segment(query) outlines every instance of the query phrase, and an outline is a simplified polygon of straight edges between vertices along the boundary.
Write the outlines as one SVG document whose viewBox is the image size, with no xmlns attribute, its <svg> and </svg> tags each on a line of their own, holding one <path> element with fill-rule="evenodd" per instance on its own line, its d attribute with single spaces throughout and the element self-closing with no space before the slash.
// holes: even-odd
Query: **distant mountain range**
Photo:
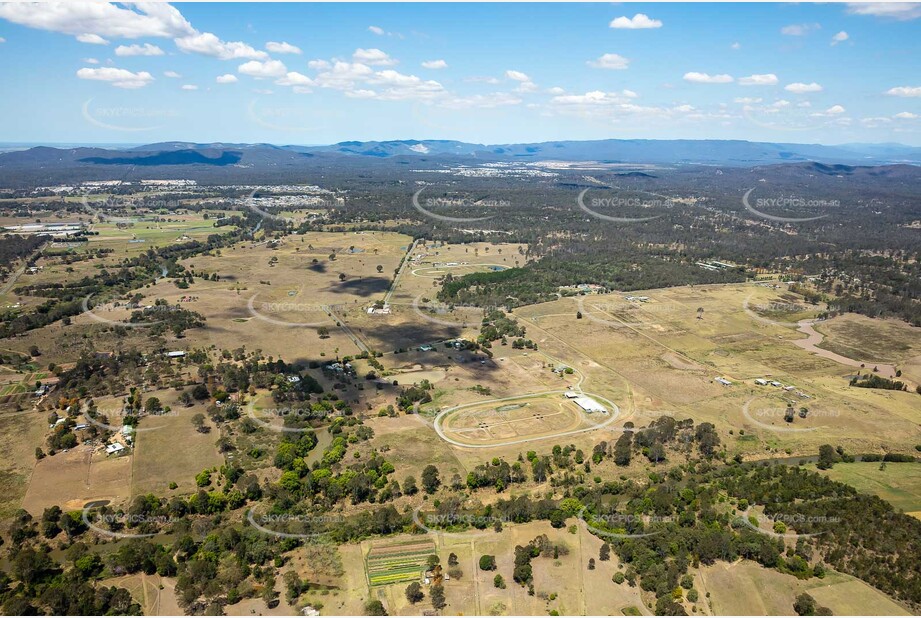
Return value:
<svg viewBox="0 0 921 618">
<path fill-rule="evenodd" d="M 672 165 L 706 165 L 732 167 L 811 162 L 833 165 L 864 165 L 921 164 L 921 148 L 895 144 L 851 144 L 835 145 L 753 142 L 738 140 L 611 140 L 569 141 L 491 145 L 445 140 L 351 141 L 322 146 L 276 145 L 271 144 L 166 142 L 120 148 L 83 147 L 59 148 L 43 146 L 0 153 L 0 182 L 9 187 L 10 178 L 55 181 L 78 178 L 91 170 L 106 177 L 118 174 L 118 168 L 131 166 L 170 174 L 193 168 L 207 175 L 206 169 L 227 168 L 245 169 L 249 174 L 296 173 L 300 170 L 346 166 L 374 166 L 389 161 L 430 167 L 444 164 L 551 161 L 595 161 L 607 163 Z"/>
</svg>

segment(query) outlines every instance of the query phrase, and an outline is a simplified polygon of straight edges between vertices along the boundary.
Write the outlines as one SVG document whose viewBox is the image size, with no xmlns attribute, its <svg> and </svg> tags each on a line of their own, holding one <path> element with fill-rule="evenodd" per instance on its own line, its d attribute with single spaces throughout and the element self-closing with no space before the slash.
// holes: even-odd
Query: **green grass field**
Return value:
<svg viewBox="0 0 921 618">
<path fill-rule="evenodd" d="M 921 463 L 886 463 L 884 469 L 880 470 L 881 464 L 877 462 L 837 463 L 832 469 L 824 471 L 829 478 L 852 486 L 860 492 L 874 494 L 887 501 L 895 507 L 915 516 L 921 518 Z"/>
</svg>

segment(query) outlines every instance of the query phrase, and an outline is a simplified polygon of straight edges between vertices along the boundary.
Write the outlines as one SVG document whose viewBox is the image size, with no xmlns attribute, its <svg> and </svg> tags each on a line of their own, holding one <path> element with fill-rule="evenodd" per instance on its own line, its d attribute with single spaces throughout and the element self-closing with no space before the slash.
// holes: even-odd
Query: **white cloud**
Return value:
<svg viewBox="0 0 921 618">
<path fill-rule="evenodd" d="M 102 45 L 108 45 L 109 41 L 100 36 L 96 34 L 89 33 L 85 33 L 76 36 L 77 41 L 82 43 Z"/>
<path fill-rule="evenodd" d="M 915 2 L 871 2 L 852 2 L 848 4 L 848 13 L 859 15 L 866 15 L 889 18 L 904 21 L 911 20 L 921 17 L 921 3 Z"/>
<path fill-rule="evenodd" d="M 790 102 L 786 100 L 780 99 L 771 104 L 773 108 L 782 108 L 790 106 Z"/>
<path fill-rule="evenodd" d="M 584 94 L 573 94 L 556 96 L 551 99 L 551 103 L 556 105 L 597 106 L 610 106 L 627 104 L 628 100 L 635 97 L 635 93 L 628 91 L 620 92 L 589 91 Z"/>
<path fill-rule="evenodd" d="M 516 87 L 516 91 L 522 93 L 527 93 L 534 92 L 538 90 L 538 86 L 534 82 L 530 81 L 520 82 L 518 86 Z"/>
<path fill-rule="evenodd" d="M 894 118 L 899 119 L 916 119 L 921 117 L 920 115 L 909 112 L 901 112 L 894 115 Z"/>
<path fill-rule="evenodd" d="M 5 43 L 6 41 L 6 39 L 2 37 L 0 37 L 0 44 Z"/>
<path fill-rule="evenodd" d="M 614 53 L 605 53 L 596 60 L 587 62 L 588 65 L 595 68 L 619 70 L 622 69 L 627 69 L 629 66 L 630 60 L 624 57 Z"/>
<path fill-rule="evenodd" d="M 113 86 L 128 89 L 135 89 L 145 86 L 154 80 L 151 74 L 147 72 L 140 72 L 134 73 L 128 70 L 111 67 L 104 67 L 102 68 L 82 68 L 78 70 L 76 74 L 78 78 L 88 80 L 103 81 L 111 83 Z"/>
<path fill-rule="evenodd" d="M 366 89 L 360 89 L 356 90 L 348 91 L 344 94 L 350 98 L 366 99 L 370 99 L 374 98 L 378 96 L 374 90 Z"/>
<path fill-rule="evenodd" d="M 800 108 L 811 108 L 812 105 L 810 101 L 802 101 L 796 104 L 796 106 Z"/>
<path fill-rule="evenodd" d="M 548 95 L 549 94 L 556 95 L 561 95 L 565 93 L 565 89 L 561 87 L 552 87 L 547 90 Z"/>
<path fill-rule="evenodd" d="M 696 108 L 687 104 L 677 106 L 673 108 L 674 111 L 684 113 L 694 112 Z"/>
<path fill-rule="evenodd" d="M 655 19 L 650 19 L 646 14 L 638 13 L 632 19 L 625 16 L 618 17 L 610 22 L 609 27 L 616 29 L 652 29 L 662 27 L 663 22 Z"/>
<path fill-rule="evenodd" d="M 283 76 L 288 70 L 281 61 L 275 60 L 267 60 L 263 62 L 256 60 L 252 60 L 238 66 L 238 73 L 260 78 L 270 78 Z"/>
<path fill-rule="evenodd" d="M 404 39 L 404 37 L 401 33 L 397 32 L 386 31 L 382 28 L 378 26 L 372 25 L 367 28 L 368 31 L 378 36 L 382 36 L 395 37 L 399 39 Z"/>
<path fill-rule="evenodd" d="M 725 74 L 710 75 L 706 73 L 694 72 L 687 72 L 683 77 L 684 80 L 692 83 L 717 84 L 721 84 L 730 83 L 734 81 L 731 75 Z"/>
<path fill-rule="evenodd" d="M 99 60 L 95 58 L 85 58 L 81 60 L 85 63 L 95 65 L 99 64 Z"/>
<path fill-rule="evenodd" d="M 820 24 L 816 23 L 812 24 L 793 24 L 786 26 L 781 29 L 782 34 L 790 36 L 804 36 L 813 31 L 821 28 Z"/>
<path fill-rule="evenodd" d="M 354 98 L 373 98 L 379 100 L 416 100 L 433 101 L 447 93 L 439 82 L 432 80 L 424 80 L 416 76 L 403 74 L 391 69 L 376 71 L 366 64 L 357 62 L 351 63 L 337 60 L 332 62 L 318 60 L 308 63 L 311 68 L 320 71 L 311 82 L 319 87 L 343 91 L 348 96 Z M 287 74 L 286 79 L 290 78 L 292 74 Z"/>
<path fill-rule="evenodd" d="M 832 37 L 831 45 L 833 46 L 841 42 L 845 41 L 849 39 L 848 33 L 844 31 L 840 31 Z"/>
<path fill-rule="evenodd" d="M 448 64 L 442 58 L 437 60 L 425 61 L 420 64 L 423 68 L 435 70 L 448 68 Z"/>
<path fill-rule="evenodd" d="M 845 113 L 846 109 L 840 105 L 835 105 L 825 110 L 825 114 L 834 115 Z"/>
<path fill-rule="evenodd" d="M 241 42 L 224 42 L 212 33 L 198 31 L 183 17 L 179 10 L 165 2 L 139 2 L 118 4 L 105 2 L 77 1 L 43 3 L 0 3 L 0 17 L 21 25 L 76 36 L 79 41 L 100 44 L 107 42 L 104 37 L 130 39 L 149 37 L 172 38 L 180 50 L 223 59 L 265 59 L 269 55 Z"/>
<path fill-rule="evenodd" d="M 123 45 L 117 46 L 114 53 L 118 56 L 160 56 L 164 55 L 164 51 L 158 46 L 147 43 L 142 46 L 142 45 L 133 44 L 128 46 Z"/>
<path fill-rule="evenodd" d="M 239 59 L 264 59 L 269 56 L 265 51 L 257 50 L 247 44 L 240 42 L 224 42 L 212 33 L 205 32 L 192 35 L 174 40 L 180 50 L 189 53 L 196 53 L 217 58 L 222 60 Z"/>
<path fill-rule="evenodd" d="M 315 61 L 310 64 L 311 68 L 322 71 L 315 77 L 319 87 L 343 90 L 350 90 L 355 88 L 357 84 L 369 79 L 374 73 L 373 69 L 361 63 L 351 63 L 340 61 L 336 61 L 332 64 L 326 61 Z"/>
<path fill-rule="evenodd" d="M 285 54 L 301 54 L 302 52 L 300 48 L 286 42 L 268 42 L 265 47 L 267 51 L 274 53 Z"/>
<path fill-rule="evenodd" d="M 174 71 L 169 71 L 169 70 L 164 72 L 164 76 L 170 78 L 182 78 L 181 74 L 178 73 Z"/>
<path fill-rule="evenodd" d="M 166 3 L 142 2 L 122 7 L 114 3 L 69 1 L 48 3 L 0 3 L 0 17 L 15 23 L 33 28 L 77 36 L 91 34 L 100 37 L 135 39 L 145 37 L 178 37 L 190 35 L 195 31 L 177 9 Z"/>
<path fill-rule="evenodd" d="M 181 86 L 181 89 L 185 91 L 193 91 L 198 90 L 198 85 L 186 84 Z"/>
<path fill-rule="evenodd" d="M 375 73 L 372 77 L 367 80 L 368 84 L 378 87 L 378 93 L 377 98 L 383 100 L 398 100 L 415 99 L 428 100 L 436 98 L 445 92 L 443 87 L 439 82 L 432 80 L 423 80 L 416 76 L 403 74 L 391 69 L 387 69 Z"/>
<path fill-rule="evenodd" d="M 522 82 L 530 82 L 532 81 L 528 75 L 522 72 L 514 70 L 507 70 L 505 73 L 505 77 L 512 80 Z"/>
<path fill-rule="evenodd" d="M 753 104 L 762 102 L 762 98 L 741 97 L 737 97 L 732 101 L 739 104 Z"/>
<path fill-rule="evenodd" d="M 741 49 L 741 44 L 738 42 L 733 42 L 730 47 L 734 50 L 737 50 Z"/>
<path fill-rule="evenodd" d="M 397 64 L 397 61 L 381 50 L 376 48 L 367 49 L 357 48 L 353 55 L 353 61 L 373 66 L 391 66 Z"/>
<path fill-rule="evenodd" d="M 288 72 L 285 76 L 275 81 L 275 83 L 284 86 L 307 87 L 314 86 L 315 82 L 308 77 L 298 72 Z"/>
<path fill-rule="evenodd" d="M 238 83 L 238 78 L 234 75 L 229 73 L 222 75 L 216 77 L 216 83 L 221 84 L 225 84 Z"/>
<path fill-rule="evenodd" d="M 739 78 L 738 83 L 743 86 L 770 86 L 778 84 L 778 77 L 774 74 L 752 74 L 754 75 Z"/>
<path fill-rule="evenodd" d="M 273 90 L 269 89 L 254 89 L 251 91 L 256 94 L 267 95 L 271 95 L 273 94 Z"/>
<path fill-rule="evenodd" d="M 921 86 L 914 87 L 904 86 L 894 87 L 888 90 L 885 94 L 893 96 L 908 97 L 921 97 Z"/>
<path fill-rule="evenodd" d="M 819 92 L 823 90 L 822 86 L 815 82 L 809 83 L 789 83 L 784 89 L 795 94 L 801 94 L 815 92 Z"/>
</svg>

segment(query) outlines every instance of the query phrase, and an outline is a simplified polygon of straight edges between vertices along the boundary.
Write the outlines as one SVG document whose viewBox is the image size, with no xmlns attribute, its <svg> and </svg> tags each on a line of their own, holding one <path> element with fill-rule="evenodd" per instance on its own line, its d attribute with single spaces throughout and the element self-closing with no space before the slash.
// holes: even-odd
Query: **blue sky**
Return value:
<svg viewBox="0 0 921 618">
<path fill-rule="evenodd" d="M 573 139 L 634 138 L 742 139 L 781 142 L 898 142 L 921 146 L 921 3 L 897 4 L 495 4 L 249 4 L 118 4 L 70 2 L 46 4 L 0 4 L 0 72 L 5 94 L 0 100 L 0 139 L 7 142 L 144 143 L 169 140 L 318 144 L 345 140 L 444 139 L 496 143 Z"/>
</svg>

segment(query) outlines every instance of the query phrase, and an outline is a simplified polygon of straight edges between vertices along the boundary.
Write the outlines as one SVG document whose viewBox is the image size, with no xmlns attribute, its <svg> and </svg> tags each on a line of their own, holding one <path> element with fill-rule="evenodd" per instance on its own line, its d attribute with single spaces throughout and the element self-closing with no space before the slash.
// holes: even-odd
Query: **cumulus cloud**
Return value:
<svg viewBox="0 0 921 618">
<path fill-rule="evenodd" d="M 921 97 L 921 86 L 914 87 L 904 86 L 897 87 L 893 87 L 884 93 L 891 96 L 910 97 Z"/>
<path fill-rule="evenodd" d="M 198 90 L 198 85 L 186 84 L 181 86 L 181 89 L 185 91 L 193 91 Z"/>
<path fill-rule="evenodd" d="M 692 83 L 713 84 L 721 84 L 730 83 L 734 81 L 733 77 L 727 74 L 710 75 L 706 73 L 696 72 L 689 72 L 684 74 L 683 78 L 684 80 Z"/>
<path fill-rule="evenodd" d="M 268 42 L 265 47 L 267 51 L 274 53 L 285 54 L 301 54 L 302 52 L 300 48 L 286 42 Z"/>
<path fill-rule="evenodd" d="M 439 82 L 432 80 L 424 80 L 414 75 L 407 75 L 392 69 L 376 71 L 365 63 L 355 62 L 314 60 L 309 63 L 310 68 L 319 71 L 310 83 L 318 87 L 343 91 L 345 95 L 354 98 L 364 98 L 382 100 L 414 100 L 433 101 L 446 94 L 444 87 Z M 292 79 L 292 73 L 285 76 L 286 80 Z"/>
<path fill-rule="evenodd" d="M 596 68 L 617 70 L 628 69 L 630 60 L 615 53 L 606 53 L 595 60 L 586 62 L 590 66 Z"/>
<path fill-rule="evenodd" d="M 105 37 L 135 39 L 145 37 L 159 37 L 172 38 L 190 35 L 195 31 L 177 9 L 166 3 L 144 2 L 122 6 L 114 3 L 69 1 L 48 3 L 0 3 L 0 17 L 15 23 L 33 28 L 77 36 L 92 34 L 100 38 Z"/>
<path fill-rule="evenodd" d="M 738 97 L 733 100 L 735 103 L 748 105 L 762 102 L 762 98 Z"/>
<path fill-rule="evenodd" d="M 919 118 L 919 115 L 909 112 L 901 112 L 894 115 L 894 118 L 899 119 L 915 119 Z"/>
<path fill-rule="evenodd" d="M 170 78 L 182 78 L 181 74 L 177 73 L 178 72 L 168 70 L 164 72 L 164 76 Z"/>
<path fill-rule="evenodd" d="M 259 60 L 268 58 L 268 54 L 249 45 L 241 42 L 224 42 L 212 33 L 206 32 L 175 39 L 175 43 L 180 50 L 189 53 L 195 53 L 224 60 L 239 59 L 254 59 Z"/>
<path fill-rule="evenodd" d="M 845 41 L 849 39 L 849 34 L 845 31 L 840 31 L 832 37 L 831 45 L 834 46 L 841 42 Z"/>
<path fill-rule="evenodd" d="M 221 84 L 225 84 L 238 83 L 238 78 L 234 75 L 229 73 L 222 75 L 216 77 L 216 83 Z"/>
<path fill-rule="evenodd" d="M 423 80 L 416 76 L 403 74 L 391 69 L 376 72 L 367 82 L 378 88 L 377 98 L 384 100 L 395 100 L 418 99 L 424 100 L 437 98 L 445 92 L 443 87 L 439 82 L 432 80 Z"/>
<path fill-rule="evenodd" d="M 583 94 L 572 94 L 556 96 L 551 99 L 551 103 L 556 105 L 573 106 L 611 106 L 627 104 L 631 98 L 635 98 L 636 94 L 628 91 L 616 92 L 594 91 L 590 91 Z"/>
<path fill-rule="evenodd" d="M 275 60 L 269 60 L 263 61 L 253 60 L 239 65 L 238 70 L 239 73 L 259 78 L 271 78 L 283 76 L 288 70 L 281 61 Z"/>
<path fill-rule="evenodd" d="M 738 50 L 741 49 L 741 45 L 739 42 L 735 42 L 730 45 L 730 48 L 734 50 Z"/>
<path fill-rule="evenodd" d="M 82 61 L 87 64 L 90 64 L 95 65 L 99 64 L 99 60 L 95 58 L 83 58 Z"/>
<path fill-rule="evenodd" d="M 445 60 L 441 59 L 425 61 L 420 64 L 423 68 L 435 70 L 448 68 L 448 65 Z"/>
<path fill-rule="evenodd" d="M 287 72 L 284 77 L 282 77 L 275 82 L 276 84 L 284 86 L 293 86 L 302 88 L 306 88 L 315 85 L 314 81 L 308 77 L 298 72 L 292 72 Z"/>
<path fill-rule="evenodd" d="M 117 46 L 114 53 L 118 56 L 160 56 L 164 55 L 164 51 L 159 47 L 149 43 L 143 45 L 133 44 L 127 46 L 123 45 Z"/>
<path fill-rule="evenodd" d="M 778 84 L 778 77 L 774 74 L 754 74 L 749 76 L 739 78 L 738 83 L 743 86 L 770 86 Z"/>
<path fill-rule="evenodd" d="M 100 36 L 96 34 L 89 33 L 85 33 L 76 36 L 77 41 L 82 43 L 104 45 L 108 45 L 109 41 Z"/>
<path fill-rule="evenodd" d="M 823 87 L 819 84 L 814 82 L 810 83 L 801 83 L 797 82 L 786 85 L 784 89 L 795 94 L 802 94 L 806 93 L 819 92 L 823 90 Z"/>
<path fill-rule="evenodd" d="M 189 53 L 196 53 L 221 59 L 265 59 L 269 55 L 241 42 L 225 42 L 212 33 L 198 31 L 183 17 L 179 10 L 165 2 L 140 2 L 120 4 L 105 2 L 70 1 L 45 3 L 0 3 L 0 17 L 24 26 L 76 36 L 82 42 L 101 44 L 107 43 L 106 38 L 134 39 L 155 37 L 160 38 L 172 38 L 180 50 Z"/>
<path fill-rule="evenodd" d="M 505 77 L 512 80 L 520 82 L 529 82 L 531 81 L 530 77 L 526 74 L 522 72 L 514 70 L 507 70 L 505 73 Z"/>
<path fill-rule="evenodd" d="M 104 67 L 100 68 L 82 68 L 78 70 L 76 74 L 78 78 L 88 80 L 102 81 L 110 83 L 116 87 L 127 89 L 136 89 L 145 86 L 154 80 L 153 76 L 147 72 L 132 72 L 128 70 L 111 67 Z"/>
<path fill-rule="evenodd" d="M 838 115 L 846 112 L 846 110 L 843 106 L 839 105 L 835 105 L 827 109 L 823 112 L 828 115 Z"/>
<path fill-rule="evenodd" d="M 376 48 L 365 49 L 359 47 L 353 54 L 353 61 L 372 66 L 390 66 L 394 65 L 398 62 L 385 52 Z"/>
<path fill-rule="evenodd" d="M 638 13 L 632 18 L 622 16 L 615 19 L 610 22 L 609 27 L 615 29 L 653 29 L 662 27 L 663 21 L 649 18 L 646 14 Z"/>
<path fill-rule="evenodd" d="M 850 2 L 848 6 L 847 12 L 851 14 L 860 15 L 867 15 L 894 19 L 904 21 L 911 20 L 921 17 L 921 3 L 915 2 L 894 2 L 890 3 Z"/>
</svg>

